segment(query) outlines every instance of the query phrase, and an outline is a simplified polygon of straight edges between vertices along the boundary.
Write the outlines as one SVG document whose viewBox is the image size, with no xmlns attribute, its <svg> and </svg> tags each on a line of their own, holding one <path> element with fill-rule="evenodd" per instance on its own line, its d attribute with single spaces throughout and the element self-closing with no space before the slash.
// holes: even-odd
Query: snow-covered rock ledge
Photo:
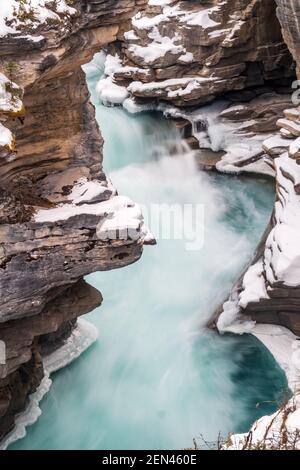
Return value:
<svg viewBox="0 0 300 470">
<path fill-rule="evenodd" d="M 292 393 L 292 398 L 280 406 L 278 411 L 271 415 L 264 416 L 255 422 L 248 433 L 240 434 L 234 434 L 230 435 L 223 446 L 222 450 L 232 450 L 295 449 L 300 449 L 300 338 L 283 326 L 258 323 L 250 316 L 244 315 L 242 305 L 246 306 L 250 302 L 259 299 L 269 299 L 263 279 L 263 268 L 262 261 L 260 260 L 248 268 L 243 278 L 242 285 L 242 290 L 239 294 L 237 286 L 233 289 L 230 299 L 224 303 L 223 310 L 218 319 L 217 326 L 220 333 L 230 332 L 236 334 L 250 333 L 257 337 L 271 353 L 286 375 L 289 387 Z"/>
<path fill-rule="evenodd" d="M 169 103 L 162 99 L 144 101 L 133 95 L 136 87 L 145 89 L 149 87 L 156 89 L 161 86 L 161 82 L 145 83 L 135 81 L 126 86 L 126 82 L 133 75 L 146 78 L 148 71 L 137 66 L 123 65 L 121 58 L 115 53 L 104 56 L 103 52 L 94 57 L 94 65 L 104 72 L 98 83 L 96 88 L 100 101 L 107 106 L 121 105 L 130 113 L 138 113 L 150 110 L 157 110 L 163 112 L 166 117 L 176 120 L 184 120 L 190 124 L 191 132 L 190 136 L 200 149 L 208 149 L 214 152 L 225 152 L 217 163 L 215 167 L 220 172 L 233 174 L 248 173 L 275 177 L 275 172 L 269 162 L 268 150 L 262 146 L 265 141 L 274 145 L 273 141 L 276 130 L 276 122 L 282 115 L 285 108 L 290 105 L 290 96 L 286 94 L 280 94 L 274 89 L 268 88 L 247 94 L 248 102 L 239 102 L 236 96 L 231 99 L 223 98 L 212 103 L 192 110 L 186 107 L 182 108 Z M 188 86 L 187 88 L 204 84 L 204 79 L 199 77 L 194 79 L 180 78 L 175 78 L 164 81 L 169 94 L 174 94 L 174 86 Z M 124 77 L 123 81 L 117 80 L 120 76 Z M 244 95 L 240 93 L 240 100 Z M 176 94 L 183 92 L 177 90 Z M 279 139 L 275 141 L 276 146 Z M 286 141 L 281 139 L 285 145 Z"/>
<path fill-rule="evenodd" d="M 27 408 L 15 418 L 15 428 L 0 443 L 0 450 L 5 450 L 16 441 L 25 437 L 27 427 L 33 425 L 38 419 L 42 413 L 41 409 L 39 405 L 44 396 L 50 389 L 52 382 L 50 375 L 55 372 L 65 367 L 75 360 L 97 340 L 98 336 L 98 330 L 93 324 L 83 319 L 78 319 L 76 327 L 63 346 L 43 358 L 44 372 L 44 377 L 38 388 L 29 398 L 29 402 Z"/>
<path fill-rule="evenodd" d="M 256 1 L 244 4 L 245 8 L 241 7 L 241 2 L 234 0 L 207 0 L 203 2 L 175 0 L 154 0 L 148 2 L 146 9 L 137 13 L 132 19 L 131 30 L 126 32 L 122 41 L 121 60 L 124 66 L 123 70 L 119 67 L 111 77 L 114 84 L 124 86 L 124 82 L 131 83 L 128 89 L 132 96 L 141 99 L 162 100 L 179 107 L 198 106 L 210 102 L 216 97 L 233 90 L 242 90 L 250 86 L 260 85 L 262 81 L 291 75 L 290 57 L 281 35 L 277 17 L 275 4 L 266 1 L 266 6 L 260 5 Z M 266 32 L 265 17 L 267 15 L 270 28 Z M 130 66 L 132 74 L 128 76 Z"/>
<path fill-rule="evenodd" d="M 241 332 L 251 331 L 255 322 L 283 325 L 298 336 L 300 332 L 299 310 L 300 306 L 300 257 L 299 244 L 300 196 L 299 192 L 300 176 L 300 167 L 295 156 L 295 150 L 299 136 L 289 137 L 287 144 L 281 137 L 277 136 L 264 142 L 264 148 L 268 150 L 276 176 L 276 200 L 270 224 L 257 251 L 255 260 L 232 291 L 230 298 L 230 302 L 226 302 L 217 323 L 221 331 L 236 331 L 236 324 L 239 323 L 241 327 Z M 277 124 L 287 126 L 284 120 L 280 119 Z M 298 118 L 294 109 L 293 111 L 294 119 Z M 287 110 L 286 114 L 291 114 L 291 110 Z"/>
<path fill-rule="evenodd" d="M 97 86 L 99 97 L 105 105 L 121 105 L 130 112 L 139 112 L 145 109 L 160 109 L 172 117 L 185 119 L 192 124 L 194 142 L 198 141 L 199 147 L 225 153 L 212 167 L 221 172 L 234 174 L 247 173 L 274 176 L 274 171 L 270 166 L 262 145 L 263 141 L 272 137 L 276 129 L 276 121 L 290 104 L 290 96 L 277 86 L 274 80 L 277 75 L 281 79 L 293 76 L 293 66 L 285 69 L 291 58 L 281 36 L 275 5 L 269 2 L 258 6 L 259 2 L 252 2 L 241 13 L 239 1 L 208 0 L 203 3 L 177 0 L 154 0 L 148 2 L 147 8 L 133 16 L 130 30 L 124 33 L 122 47 L 109 49 L 104 69 L 104 74 Z M 265 16 L 271 26 L 266 35 Z M 219 97 L 224 101 L 205 106 Z"/>
<path fill-rule="evenodd" d="M 284 370 L 287 377 L 289 387 L 293 393 L 300 391 L 300 338 L 295 335 L 285 327 L 277 325 L 256 324 L 251 333 L 255 336 L 267 347 L 283 370 Z"/>
<path fill-rule="evenodd" d="M 257 337 L 270 351 L 285 372 L 287 377 L 289 386 L 293 393 L 292 398 L 280 407 L 278 411 L 273 414 L 268 416 L 264 416 L 255 422 L 248 433 L 230 435 L 222 450 L 279 449 L 289 450 L 296 449 L 300 450 L 300 339 L 284 327 L 273 325 L 265 325 L 261 324 L 254 327 L 251 333 Z"/>
<path fill-rule="evenodd" d="M 275 108 L 284 106 L 287 98 L 273 93 L 269 93 L 264 96 L 252 99 L 249 103 L 235 103 L 222 99 L 193 111 L 181 110 L 173 106 L 163 105 L 158 106 L 166 116 L 176 119 L 182 118 L 190 122 L 192 130 L 192 137 L 197 141 L 199 149 L 208 149 L 214 152 L 225 152 L 215 166 L 216 170 L 222 173 L 234 174 L 247 173 L 275 177 L 274 169 L 269 165 L 266 155 L 262 148 L 263 141 L 272 136 L 271 128 L 275 126 L 274 117 L 276 113 Z M 263 117 L 262 108 L 269 105 L 268 111 L 274 114 L 272 119 Z M 267 118 L 271 120 L 266 125 Z"/>
</svg>

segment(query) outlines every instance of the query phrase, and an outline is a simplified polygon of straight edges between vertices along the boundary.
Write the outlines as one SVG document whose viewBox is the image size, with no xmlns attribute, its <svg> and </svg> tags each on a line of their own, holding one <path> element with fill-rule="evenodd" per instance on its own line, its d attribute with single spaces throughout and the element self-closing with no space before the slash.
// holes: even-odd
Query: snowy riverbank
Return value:
<svg viewBox="0 0 300 470">
<path fill-rule="evenodd" d="M 274 414 L 266 416 L 264 416 L 255 422 L 248 433 L 231 435 L 224 447 L 225 450 L 260 449 L 265 448 L 270 449 L 274 448 L 279 449 L 300 449 L 300 343 L 300 339 L 287 329 L 282 326 L 257 324 L 251 332 L 255 336 L 269 349 L 278 363 L 285 372 L 288 380 L 289 387 L 293 394 L 292 398 Z"/>
</svg>

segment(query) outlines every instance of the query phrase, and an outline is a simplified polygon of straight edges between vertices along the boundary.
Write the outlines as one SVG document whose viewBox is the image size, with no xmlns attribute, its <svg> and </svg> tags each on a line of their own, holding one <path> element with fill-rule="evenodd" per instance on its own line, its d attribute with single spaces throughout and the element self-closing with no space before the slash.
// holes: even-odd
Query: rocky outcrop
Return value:
<svg viewBox="0 0 300 470">
<path fill-rule="evenodd" d="M 114 83 L 126 85 L 130 94 L 140 102 L 156 99 L 182 107 L 197 106 L 211 101 L 221 94 L 256 86 L 285 77 L 290 77 L 293 72 L 292 59 L 282 38 L 280 27 L 276 14 L 276 6 L 273 0 L 225 0 L 212 0 L 204 2 L 171 0 L 160 2 L 150 0 L 146 12 L 140 12 L 132 19 L 132 30 L 125 33 L 121 52 L 123 67 L 116 67 L 113 76 Z M 266 29 L 266 18 L 268 18 L 268 26 Z"/>
<path fill-rule="evenodd" d="M 154 242 L 143 223 L 142 215 L 138 207 L 126 197 L 119 196 L 102 171 L 102 138 L 95 120 L 94 108 L 89 101 L 89 93 L 81 65 L 89 61 L 95 52 L 105 45 L 116 40 L 134 13 L 145 6 L 145 0 L 95 2 L 90 0 L 43 2 L 34 8 L 22 3 L 11 0 L 11 10 L 5 19 L 1 15 L 0 24 L 0 92 L 0 290 L 1 298 L 0 321 L 0 341 L 6 345 L 5 364 L 0 364 L 0 439 L 13 428 L 15 415 L 25 408 L 29 396 L 38 386 L 43 376 L 41 353 L 48 353 L 59 346 L 68 336 L 76 324 L 76 319 L 101 304 L 101 294 L 83 281 L 83 277 L 91 272 L 122 267 L 138 260 L 142 253 L 143 244 Z"/>
<path fill-rule="evenodd" d="M 262 142 L 276 132 L 276 122 L 290 103 L 291 81 L 295 75 L 293 59 L 283 40 L 280 24 L 276 15 L 276 5 L 273 0 L 244 2 L 239 0 L 196 2 L 173 0 L 160 1 L 150 0 L 146 10 L 137 14 L 132 21 L 132 29 L 126 32 L 118 43 L 109 49 L 105 69 L 106 77 L 99 82 L 97 89 L 100 97 L 105 103 L 121 104 L 132 113 L 146 107 L 158 107 L 169 116 L 192 123 L 192 137 L 188 140 L 192 146 L 225 152 L 220 161 L 215 162 L 214 167 L 223 172 L 237 173 L 242 171 L 274 174 L 269 166 L 265 164 Z M 218 105 L 202 106 L 220 97 L 224 101 Z M 201 167 L 206 167 L 206 162 L 200 162 Z M 268 17 L 268 29 L 264 26 Z"/>
<path fill-rule="evenodd" d="M 275 0 L 278 6 L 277 13 L 282 29 L 283 37 L 297 64 L 297 72 L 299 77 L 300 71 L 299 65 L 300 49 L 300 6 L 298 0 Z"/>
<path fill-rule="evenodd" d="M 217 155 L 211 166 L 201 151 L 196 153 L 200 168 L 216 169 L 221 172 L 234 174 L 243 173 L 263 174 L 273 177 L 275 173 L 272 165 L 268 165 L 267 150 L 264 146 L 264 142 L 272 142 L 275 133 L 277 128 L 276 124 L 282 115 L 286 107 L 291 105 L 290 93 L 280 92 L 270 87 L 260 87 L 254 90 L 248 90 L 241 95 L 224 99 L 192 111 L 181 110 L 165 107 L 163 111 L 177 119 L 183 118 L 186 123 L 190 123 L 190 127 L 185 123 L 184 128 L 184 135 L 188 136 L 188 143 L 196 149 L 210 149 Z M 240 101 L 244 94 L 246 99 Z"/>
<path fill-rule="evenodd" d="M 298 240 L 299 236 L 300 204 L 299 193 L 300 177 L 299 154 L 300 120 L 300 109 L 292 108 L 284 111 L 285 117 L 278 120 L 277 124 L 280 130 L 278 134 L 271 137 L 263 143 L 263 149 L 269 157 L 267 162 L 275 170 L 276 184 L 276 200 L 272 218 L 264 238 L 260 244 L 254 261 L 233 291 L 231 297 L 231 314 L 228 315 L 229 309 L 225 308 L 218 322 L 219 327 L 222 331 L 235 329 L 237 321 L 243 323 L 243 317 L 246 315 L 257 323 L 265 323 L 282 325 L 288 328 L 296 335 L 300 336 L 300 317 L 299 313 L 300 303 L 300 257 Z M 250 332 L 253 325 L 250 323 Z"/>
<path fill-rule="evenodd" d="M 220 329 L 234 329 L 237 323 L 243 322 L 245 316 L 258 323 L 278 324 L 287 327 L 296 335 L 300 336 L 300 318 L 299 314 L 300 302 L 300 259 L 298 241 L 299 236 L 300 202 L 299 196 L 300 174 L 300 109 L 297 105 L 297 95 L 291 106 L 283 111 L 281 117 L 277 121 L 277 132 L 272 134 L 268 139 L 263 142 L 262 148 L 266 157 L 265 162 L 274 169 L 276 180 L 276 201 L 270 224 L 264 237 L 258 248 L 256 256 L 252 264 L 232 291 L 230 302 L 231 313 L 229 308 L 225 308 L 219 322 Z M 278 1 L 278 16 L 281 23 L 284 37 L 296 61 L 298 68 L 300 63 L 300 53 L 298 45 L 300 14 L 299 5 L 292 0 Z"/>
</svg>

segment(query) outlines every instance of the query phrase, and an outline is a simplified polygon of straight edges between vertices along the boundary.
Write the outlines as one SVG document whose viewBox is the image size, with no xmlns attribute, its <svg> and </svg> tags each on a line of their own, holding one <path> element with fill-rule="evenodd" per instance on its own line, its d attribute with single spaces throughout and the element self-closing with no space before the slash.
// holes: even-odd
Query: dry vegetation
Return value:
<svg viewBox="0 0 300 470">
<path fill-rule="evenodd" d="M 214 450 L 300 450 L 300 427 L 292 429 L 287 427 L 287 421 L 290 415 L 297 410 L 297 399 L 299 408 L 299 403 L 300 391 L 295 393 L 292 399 L 287 399 L 282 402 L 278 410 L 273 416 L 265 430 L 263 436 L 258 439 L 256 432 L 259 426 L 258 420 L 248 433 L 244 435 L 239 441 L 234 434 L 230 434 L 224 440 L 220 433 L 216 442 L 208 442 L 201 434 L 197 439 L 193 439 L 193 448 L 188 450 L 203 450 L 207 449 Z"/>
</svg>

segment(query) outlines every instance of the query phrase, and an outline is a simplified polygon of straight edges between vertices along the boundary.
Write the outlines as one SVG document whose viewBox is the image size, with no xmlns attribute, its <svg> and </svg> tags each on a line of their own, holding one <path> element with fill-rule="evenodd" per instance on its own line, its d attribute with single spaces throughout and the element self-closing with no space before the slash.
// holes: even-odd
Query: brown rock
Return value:
<svg viewBox="0 0 300 470">
<path fill-rule="evenodd" d="M 280 25 L 276 16 L 276 6 L 273 0 L 254 0 L 250 2 L 246 0 L 209 0 L 203 4 L 202 2 L 177 0 L 172 3 L 179 8 L 162 17 L 163 7 L 148 7 L 138 20 L 133 21 L 134 40 L 127 35 L 123 45 L 124 56 L 140 68 L 154 70 L 156 86 L 145 88 L 140 92 L 136 87 L 130 90 L 134 96 L 170 101 L 178 107 L 193 106 L 211 101 L 215 97 L 228 91 L 261 85 L 266 81 L 284 77 L 293 76 L 292 59 L 282 38 Z M 195 92 L 185 94 L 181 100 L 174 94 L 170 96 L 165 92 L 166 86 L 164 81 L 175 77 L 190 78 L 191 82 L 196 77 L 212 77 L 209 86 L 204 84 Z M 161 48 L 161 54 L 145 56 L 137 46 L 142 47 L 145 52 L 153 50 L 153 46 L 158 47 L 166 41 L 173 42 L 173 47 Z M 143 79 L 143 84 L 154 81 L 151 73 L 147 79 Z M 181 54 L 175 47 L 182 46 Z M 185 55 L 188 59 L 182 60 Z M 266 29 L 266 17 L 268 25 Z"/>
<path fill-rule="evenodd" d="M 106 177 L 102 170 L 102 151 L 103 141 L 96 122 L 94 108 L 90 102 L 85 76 L 81 68 L 102 46 L 115 41 L 137 8 L 144 9 L 147 0 L 136 0 L 97 2 L 90 0 L 76 0 L 77 16 L 64 20 L 64 27 L 41 25 L 32 32 L 26 24 L 15 34 L 0 39 L 1 72 L 9 62 L 16 65 L 16 80 L 24 89 L 25 121 L 22 114 L 7 116 L 5 125 L 16 134 L 16 153 L 5 153 L 1 149 L 0 168 L 0 340 L 5 341 L 7 362 L 0 367 L 0 439 L 14 427 L 14 416 L 25 408 L 29 394 L 35 391 L 44 375 L 40 353 L 50 352 L 66 339 L 76 324 L 76 319 L 101 304 L 101 294 L 82 280 L 89 272 L 117 268 L 135 262 L 141 256 L 144 240 L 99 240 L 95 230 L 103 217 L 84 214 L 55 223 L 35 223 L 32 214 L 41 208 L 52 208 L 54 203 L 66 203 L 74 185 L 80 178 L 99 181 L 105 185 Z M 88 200 L 89 205 L 112 197 L 112 190 L 108 189 L 101 196 Z M 28 33 L 44 38 L 34 41 L 24 36 Z"/>
</svg>

